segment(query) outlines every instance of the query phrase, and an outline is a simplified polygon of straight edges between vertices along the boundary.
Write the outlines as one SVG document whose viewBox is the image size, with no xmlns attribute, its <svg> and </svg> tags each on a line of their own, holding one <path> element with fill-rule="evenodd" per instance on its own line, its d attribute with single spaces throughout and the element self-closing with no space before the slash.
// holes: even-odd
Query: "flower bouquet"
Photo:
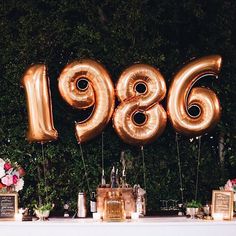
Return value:
<svg viewBox="0 0 236 236">
<path fill-rule="evenodd" d="M 17 163 L 10 163 L 12 162 L 8 159 L 4 161 L 4 160 L 0 158 L 0 192 L 17 192 L 23 189 L 24 183 L 23 177 L 25 174 L 25 172 L 23 168 Z"/>
<path fill-rule="evenodd" d="M 227 181 L 224 187 L 225 190 L 230 191 L 234 191 L 232 192 L 236 193 L 236 177 L 235 179 L 229 180 Z"/>
<path fill-rule="evenodd" d="M 230 179 L 227 181 L 224 187 L 224 190 L 228 191 L 232 191 L 234 194 L 234 213 L 236 210 L 236 178 L 231 180 Z"/>
</svg>

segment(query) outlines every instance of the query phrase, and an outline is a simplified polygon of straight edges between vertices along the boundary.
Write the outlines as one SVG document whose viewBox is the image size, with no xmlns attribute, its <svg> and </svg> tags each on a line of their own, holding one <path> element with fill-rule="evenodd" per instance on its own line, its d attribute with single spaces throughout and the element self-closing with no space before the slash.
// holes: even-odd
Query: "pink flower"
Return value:
<svg viewBox="0 0 236 236">
<path fill-rule="evenodd" d="M 13 183 L 13 176 L 9 175 L 6 175 L 6 176 L 2 178 L 2 183 L 7 186 L 11 186 Z"/>
<path fill-rule="evenodd" d="M 0 166 L 0 179 L 5 176 L 5 169 L 4 171 L 3 167 Z"/>
<path fill-rule="evenodd" d="M 13 175 L 13 184 L 16 184 L 18 180 L 18 176 L 17 175 Z"/>
<path fill-rule="evenodd" d="M 12 168 L 11 164 L 7 162 L 4 164 L 4 169 L 7 171 Z"/>
<path fill-rule="evenodd" d="M 234 179 L 231 180 L 232 185 L 236 185 L 236 178 Z"/>
<path fill-rule="evenodd" d="M 23 168 L 21 166 L 18 170 L 20 178 L 21 177 L 25 175 L 25 172 Z"/>
<path fill-rule="evenodd" d="M 4 168 L 5 161 L 4 160 L 0 158 L 0 167 Z"/>
<path fill-rule="evenodd" d="M 15 186 L 15 191 L 17 191 L 17 192 L 23 189 L 24 184 L 24 180 L 22 179 L 18 179 L 17 184 Z"/>
<path fill-rule="evenodd" d="M 224 187 L 224 189 L 228 191 L 232 191 L 233 189 L 232 182 L 229 180 L 228 180 Z"/>
</svg>

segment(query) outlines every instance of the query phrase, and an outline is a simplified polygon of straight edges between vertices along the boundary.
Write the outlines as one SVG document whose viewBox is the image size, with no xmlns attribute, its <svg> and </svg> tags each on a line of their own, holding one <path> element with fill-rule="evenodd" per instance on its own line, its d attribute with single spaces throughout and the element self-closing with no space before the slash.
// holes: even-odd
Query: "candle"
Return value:
<svg viewBox="0 0 236 236">
<path fill-rule="evenodd" d="M 214 220 L 218 221 L 222 221 L 223 219 L 223 213 L 214 213 L 212 216 Z"/>
<path fill-rule="evenodd" d="M 101 219 L 101 214 L 99 212 L 95 212 L 94 214 L 93 212 L 93 220 L 98 221 L 102 220 Z"/>
<path fill-rule="evenodd" d="M 139 218 L 139 213 L 137 212 L 132 212 L 131 215 L 131 219 L 134 220 L 138 220 Z"/>
<path fill-rule="evenodd" d="M 15 216 L 15 221 L 22 221 L 22 213 L 16 213 Z"/>
</svg>

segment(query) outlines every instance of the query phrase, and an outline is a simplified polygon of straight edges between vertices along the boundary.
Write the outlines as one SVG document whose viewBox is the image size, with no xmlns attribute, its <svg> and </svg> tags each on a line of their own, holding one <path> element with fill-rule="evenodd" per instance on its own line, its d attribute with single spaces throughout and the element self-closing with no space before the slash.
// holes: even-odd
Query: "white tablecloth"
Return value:
<svg viewBox="0 0 236 236">
<path fill-rule="evenodd" d="M 60 219 L 52 218 L 48 221 L 19 222 L 7 221 L 0 221 L 0 236 L 74 236 L 93 236 L 134 236 L 149 236 L 153 235 L 164 236 L 186 236 L 184 235 L 193 236 L 205 236 L 203 235 L 212 236 L 236 236 L 236 218 L 232 221 L 208 221 L 187 219 L 184 217 L 153 217 L 151 218 L 143 218 L 136 221 L 119 222 L 115 223 L 101 222 L 94 222 L 93 219 Z"/>
</svg>

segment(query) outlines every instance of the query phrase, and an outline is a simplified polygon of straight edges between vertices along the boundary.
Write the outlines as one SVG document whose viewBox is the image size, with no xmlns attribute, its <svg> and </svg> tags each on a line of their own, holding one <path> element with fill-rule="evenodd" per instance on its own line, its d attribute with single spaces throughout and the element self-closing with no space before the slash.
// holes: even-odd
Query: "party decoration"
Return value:
<svg viewBox="0 0 236 236">
<path fill-rule="evenodd" d="M 46 66 L 42 64 L 36 64 L 29 67 L 24 74 L 21 82 L 25 90 L 26 96 L 28 115 L 28 128 L 27 137 L 28 141 L 33 142 L 39 142 L 44 143 L 50 141 L 56 140 L 58 136 L 57 130 L 54 127 L 52 110 L 51 97 L 49 86 L 49 80 L 46 73 Z"/>
<path fill-rule="evenodd" d="M 95 96 L 93 88 L 91 82 L 90 84 L 87 78 L 89 78 L 87 77 L 93 78 L 94 76 L 91 72 L 86 69 L 81 67 L 81 62 L 72 62 L 65 67 L 62 73 L 59 78 L 58 84 L 60 93 L 63 98 L 68 104 L 74 108 L 79 109 L 85 109 L 90 107 L 94 105 L 95 101 Z"/>
<path fill-rule="evenodd" d="M 87 141 L 100 134 L 109 121 L 113 113 L 115 100 L 114 89 L 112 82 L 108 73 L 106 69 L 102 65 L 95 61 L 87 59 L 75 61 L 67 65 L 63 70 L 59 77 L 58 82 L 59 89 L 60 93 L 67 103 L 75 108 L 80 109 L 84 109 L 90 107 L 94 105 L 93 111 L 89 117 L 84 121 L 76 123 L 76 136 L 79 143 Z"/>
<path fill-rule="evenodd" d="M 23 189 L 24 183 L 23 177 L 25 174 L 25 172 L 23 168 L 17 163 L 16 162 L 12 163 L 11 162 L 9 159 L 4 160 L 0 158 L 0 192 L 12 192 L 16 191 L 17 192 Z"/>
<path fill-rule="evenodd" d="M 173 126 L 176 131 L 183 134 L 191 136 L 199 136 L 205 133 L 216 125 L 220 118 L 221 110 L 219 100 L 214 92 L 207 88 L 200 87 L 192 88 L 196 82 L 203 77 L 207 76 L 212 75 L 217 77 L 219 73 L 221 66 L 222 60 L 221 56 L 217 55 L 211 55 L 213 56 L 208 56 L 197 59 L 187 64 L 181 69 L 178 72 L 174 77 L 171 85 L 169 90 L 167 102 L 167 112 Z M 195 107 L 199 109 L 199 113 L 196 115 L 191 115 L 189 111 L 191 107 Z"/>
<path fill-rule="evenodd" d="M 151 66 L 144 64 L 136 64 L 124 70 L 119 79 L 116 88 L 117 96 L 121 103 L 114 112 L 113 119 L 113 124 L 117 133 L 123 141 L 130 144 L 142 146 L 155 140 L 165 129 L 167 117 L 164 108 L 158 103 L 165 97 L 166 91 L 166 86 L 164 78 L 158 70 Z"/>
</svg>

